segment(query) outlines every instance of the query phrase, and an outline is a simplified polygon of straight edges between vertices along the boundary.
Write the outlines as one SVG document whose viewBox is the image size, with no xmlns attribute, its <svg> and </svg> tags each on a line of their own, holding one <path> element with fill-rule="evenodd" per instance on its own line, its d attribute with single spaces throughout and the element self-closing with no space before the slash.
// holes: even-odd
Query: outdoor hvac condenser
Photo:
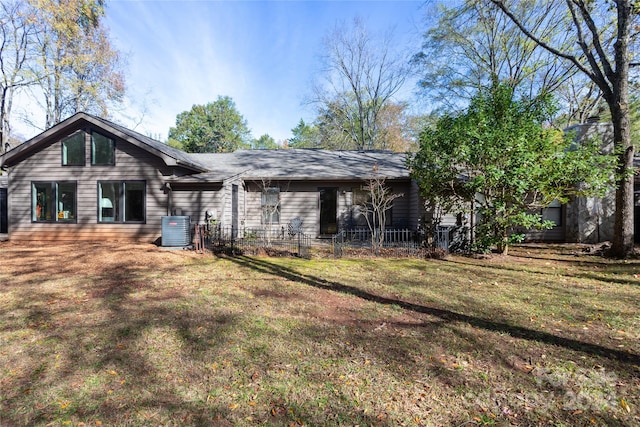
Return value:
<svg viewBox="0 0 640 427">
<path fill-rule="evenodd" d="M 191 244 L 190 223 L 190 216 L 162 216 L 162 247 L 184 247 Z"/>
</svg>

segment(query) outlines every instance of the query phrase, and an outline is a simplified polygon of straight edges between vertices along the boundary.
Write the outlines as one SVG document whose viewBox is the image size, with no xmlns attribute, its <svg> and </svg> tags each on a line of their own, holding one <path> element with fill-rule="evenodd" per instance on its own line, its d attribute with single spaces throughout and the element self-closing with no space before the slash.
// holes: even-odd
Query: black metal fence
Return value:
<svg viewBox="0 0 640 427">
<path fill-rule="evenodd" d="M 311 237 L 299 232 L 293 232 L 291 228 L 279 227 L 269 227 L 253 228 L 243 227 L 239 228 L 205 224 L 195 226 L 195 233 L 196 249 L 209 249 L 215 252 L 223 252 L 233 254 L 256 254 L 265 253 L 270 255 L 295 256 L 306 258 L 310 258 Z"/>
<path fill-rule="evenodd" d="M 367 251 L 374 254 L 400 257 L 411 256 L 418 256 L 424 247 L 424 234 L 416 230 L 404 229 L 388 229 L 384 230 L 384 238 L 380 240 L 380 236 L 376 236 L 376 243 L 381 241 L 381 245 L 373 244 L 373 234 L 371 230 L 367 228 L 342 230 L 332 237 L 332 246 L 335 257 L 341 257 L 347 252 L 351 252 L 355 254 L 359 252 Z"/>
<path fill-rule="evenodd" d="M 361 253 L 365 251 L 379 255 L 402 257 L 408 256 L 412 257 L 423 256 L 427 257 L 440 256 L 449 252 L 460 252 L 464 242 L 462 242 L 467 234 L 466 229 L 449 226 L 439 226 L 432 230 L 388 229 L 384 230 L 384 239 L 372 239 L 372 231 L 367 228 L 350 229 L 342 230 L 332 237 L 332 246 L 335 257 L 342 257 L 347 250 L 354 254 Z"/>
</svg>

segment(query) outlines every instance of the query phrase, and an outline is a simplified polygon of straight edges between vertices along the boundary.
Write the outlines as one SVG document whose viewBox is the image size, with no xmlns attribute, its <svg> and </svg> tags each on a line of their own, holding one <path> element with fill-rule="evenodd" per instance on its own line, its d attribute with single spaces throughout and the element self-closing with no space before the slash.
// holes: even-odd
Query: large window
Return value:
<svg viewBox="0 0 640 427">
<path fill-rule="evenodd" d="M 98 184 L 98 222 L 144 222 L 146 213 L 145 208 L 146 204 L 145 181 L 100 181 Z"/>
<path fill-rule="evenodd" d="M 85 162 L 85 141 L 83 132 L 79 132 L 63 141 L 62 142 L 62 166 L 84 166 Z"/>
<path fill-rule="evenodd" d="M 32 182 L 32 221 L 37 222 L 76 222 L 77 215 L 76 206 L 77 195 L 76 186 L 76 182 L 52 182 Z"/>
<path fill-rule="evenodd" d="M 91 159 L 92 165 L 115 165 L 115 142 L 114 140 L 96 132 L 92 132 L 91 151 Z"/>
<path fill-rule="evenodd" d="M 263 224 L 278 224 L 280 221 L 280 189 L 276 187 L 267 187 L 262 190 L 261 204 L 262 210 L 262 220 Z"/>
</svg>

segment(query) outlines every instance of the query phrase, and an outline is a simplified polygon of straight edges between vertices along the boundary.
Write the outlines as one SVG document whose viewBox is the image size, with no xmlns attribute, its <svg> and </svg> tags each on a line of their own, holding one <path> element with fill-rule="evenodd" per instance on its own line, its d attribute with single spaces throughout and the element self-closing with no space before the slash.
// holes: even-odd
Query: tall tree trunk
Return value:
<svg viewBox="0 0 640 427">
<path fill-rule="evenodd" d="M 619 154 L 618 177 L 616 193 L 616 209 L 614 227 L 614 238 L 611 250 L 613 256 L 621 258 L 627 257 L 633 253 L 634 247 L 634 175 L 633 171 L 634 147 L 631 141 L 630 126 L 629 97 L 629 69 L 630 65 L 629 54 L 629 47 L 633 9 L 631 3 L 627 0 L 619 0 L 617 5 L 618 21 L 617 39 L 614 44 L 615 60 L 615 78 L 611 79 L 612 99 L 606 99 L 611 112 L 614 131 L 614 146 L 620 150 Z"/>
<path fill-rule="evenodd" d="M 633 171 L 634 149 L 630 136 L 630 124 L 628 103 L 623 95 L 619 101 L 615 103 L 616 107 L 611 110 L 614 130 L 614 145 L 620 149 L 618 164 L 618 177 L 616 191 L 616 207 L 614 227 L 614 237 L 610 255 L 619 258 L 624 258 L 632 254 L 634 247 L 634 176 Z"/>
</svg>

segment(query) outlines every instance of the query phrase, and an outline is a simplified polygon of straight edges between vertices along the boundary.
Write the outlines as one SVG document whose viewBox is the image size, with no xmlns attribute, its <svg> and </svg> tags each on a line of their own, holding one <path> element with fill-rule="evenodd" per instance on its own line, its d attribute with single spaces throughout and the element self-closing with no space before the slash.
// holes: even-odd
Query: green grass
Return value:
<svg viewBox="0 0 640 427">
<path fill-rule="evenodd" d="M 149 245 L 92 244 L 37 248 L 4 243 L 0 249 L 0 425 L 242 425 L 422 425 L 426 426 L 471 425 L 639 425 L 640 417 L 640 260 L 612 261 L 588 255 L 575 256 L 569 248 L 514 247 L 511 256 L 482 259 L 451 257 L 442 261 L 401 259 L 302 259 L 254 257 L 221 258 L 182 251 L 163 251 Z"/>
</svg>

